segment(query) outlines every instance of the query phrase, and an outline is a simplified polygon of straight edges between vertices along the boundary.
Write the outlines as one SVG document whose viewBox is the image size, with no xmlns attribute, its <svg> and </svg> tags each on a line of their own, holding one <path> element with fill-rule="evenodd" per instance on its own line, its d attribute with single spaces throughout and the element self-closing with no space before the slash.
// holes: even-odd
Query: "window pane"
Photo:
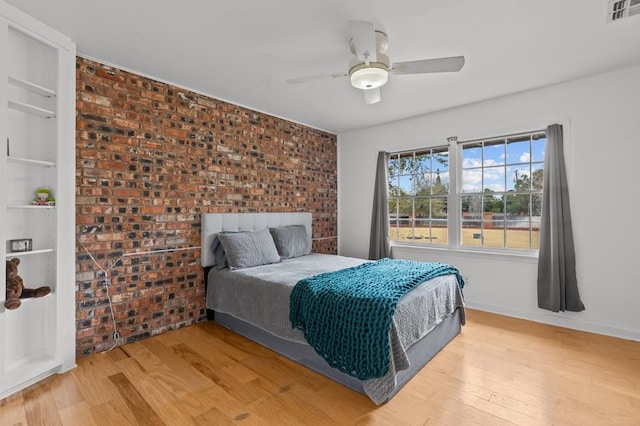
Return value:
<svg viewBox="0 0 640 426">
<path fill-rule="evenodd" d="M 395 225 L 391 225 L 390 227 L 390 231 L 389 236 L 391 240 L 395 241 L 399 239 L 398 236 L 398 229 Z"/>
<path fill-rule="evenodd" d="M 482 192 L 482 169 L 469 169 L 467 170 L 463 170 L 462 175 L 462 192 L 468 193 L 471 192 Z"/>
<path fill-rule="evenodd" d="M 392 216 L 395 214 L 397 214 L 396 209 L 398 202 L 398 201 L 395 197 L 391 197 L 390 195 L 388 202 L 388 208 L 390 216 Z"/>
<path fill-rule="evenodd" d="M 400 224 L 404 224 L 409 221 L 407 220 L 413 217 L 413 200 L 409 198 L 401 198 L 398 202 L 398 219 L 400 220 Z"/>
<path fill-rule="evenodd" d="M 532 220 L 537 220 L 539 224 L 542 209 L 542 194 L 532 194 L 531 209 Z"/>
<path fill-rule="evenodd" d="M 506 211 L 508 215 L 515 216 L 524 216 L 528 217 L 530 212 L 529 210 L 530 198 L 530 194 L 516 194 L 512 195 L 506 195 Z"/>
<path fill-rule="evenodd" d="M 523 165 L 511 166 L 507 168 L 507 190 L 526 191 L 531 191 L 530 164 Z"/>
<path fill-rule="evenodd" d="M 540 223 L 541 219 L 540 216 L 532 216 L 531 221 L 531 249 L 535 250 L 539 250 L 540 227 Z"/>
<path fill-rule="evenodd" d="M 430 195 L 432 186 L 433 185 L 434 177 L 431 173 L 423 173 L 415 176 L 415 187 L 416 185 L 415 193 L 418 195 Z"/>
<path fill-rule="evenodd" d="M 413 176 L 411 175 L 400 175 L 399 178 L 399 195 L 413 195 L 414 193 L 414 187 Z"/>
<path fill-rule="evenodd" d="M 531 196 L 522 194 L 511 196 L 507 201 L 507 209 L 508 213 L 507 228 L 507 240 L 506 244 L 507 248 L 520 249 L 530 249 L 530 217 L 529 213 Z"/>
<path fill-rule="evenodd" d="M 473 168 L 482 166 L 482 143 L 464 144 L 462 151 L 462 165 L 463 169 Z"/>
<path fill-rule="evenodd" d="M 530 140 L 529 135 L 512 138 L 507 139 L 507 147 L 506 145 L 507 153 L 507 164 L 529 163 L 531 160 L 530 144 Z"/>
<path fill-rule="evenodd" d="M 489 189 L 495 192 L 505 192 L 505 168 L 501 166 L 499 167 L 488 167 L 484 169 L 484 190 Z"/>
<path fill-rule="evenodd" d="M 431 197 L 431 208 L 430 215 L 431 219 L 447 219 L 447 197 Z"/>
<path fill-rule="evenodd" d="M 482 205 L 482 195 L 473 195 L 471 196 L 461 196 L 462 222 L 462 244 L 469 246 L 482 246 L 482 238 L 481 223 L 482 215 L 481 211 Z"/>
<path fill-rule="evenodd" d="M 435 175 L 434 184 L 432 190 L 432 194 L 447 194 L 449 191 L 449 172 L 442 172 L 436 171 Z"/>
<path fill-rule="evenodd" d="M 482 232 L 481 228 L 473 223 L 468 222 L 463 220 L 462 225 L 463 226 L 462 233 L 462 246 L 482 246 Z"/>
<path fill-rule="evenodd" d="M 429 244 L 431 241 L 430 222 L 427 220 L 416 220 L 414 236 L 414 241 L 416 242 Z"/>
<path fill-rule="evenodd" d="M 430 219 L 430 198 L 415 198 L 415 219 Z"/>
<path fill-rule="evenodd" d="M 398 227 L 398 235 L 397 240 L 403 242 L 408 241 L 412 241 L 413 239 L 413 227 L 410 225 L 402 225 Z"/>
<path fill-rule="evenodd" d="M 461 196 L 461 204 L 462 216 L 463 218 L 467 217 L 469 218 L 476 214 L 478 219 L 481 211 L 482 203 L 482 199 L 481 195 L 472 195 L 468 196 Z"/>
<path fill-rule="evenodd" d="M 532 190 L 537 191 L 542 191 L 543 185 L 543 171 L 544 165 L 541 163 L 532 164 Z"/>
<path fill-rule="evenodd" d="M 415 166 L 414 173 L 418 174 L 427 173 L 431 171 L 431 154 L 429 150 L 428 152 L 424 152 L 416 153 L 415 162 Z"/>
<path fill-rule="evenodd" d="M 390 180 L 395 176 L 399 175 L 399 159 L 398 155 L 395 154 L 390 156 L 389 161 L 389 166 L 388 172 Z"/>
<path fill-rule="evenodd" d="M 505 163 L 505 145 L 504 141 L 500 140 L 501 141 L 495 141 L 485 142 L 484 146 L 483 155 L 483 166 L 491 166 L 503 164 Z"/>
<path fill-rule="evenodd" d="M 438 171 L 445 172 L 449 170 L 449 154 L 447 148 L 443 148 L 438 150 L 434 148 L 433 152 L 432 169 Z"/>
<path fill-rule="evenodd" d="M 532 138 L 532 151 L 531 160 L 534 162 L 544 162 L 544 155 L 546 144 L 547 139 L 545 133 L 540 133 L 538 134 L 534 134 Z"/>
<path fill-rule="evenodd" d="M 431 221 L 432 227 L 432 238 L 431 242 L 434 244 L 448 244 L 448 222 L 446 218 L 442 219 L 435 219 Z"/>
<path fill-rule="evenodd" d="M 506 247 L 516 249 L 530 249 L 530 224 L 528 216 L 511 216 L 507 222 L 507 234 Z"/>
<path fill-rule="evenodd" d="M 489 229 L 484 229 L 482 242 L 484 247 L 499 248 L 504 248 L 505 244 L 505 232 L 503 228 L 491 228 Z"/>
<path fill-rule="evenodd" d="M 447 244 L 448 233 L 446 220 L 415 220 L 415 230 L 413 240 L 415 242 L 426 244 Z"/>
<path fill-rule="evenodd" d="M 502 213 L 504 209 L 503 199 L 503 195 L 495 195 L 485 191 L 483 198 L 483 213 Z"/>
</svg>

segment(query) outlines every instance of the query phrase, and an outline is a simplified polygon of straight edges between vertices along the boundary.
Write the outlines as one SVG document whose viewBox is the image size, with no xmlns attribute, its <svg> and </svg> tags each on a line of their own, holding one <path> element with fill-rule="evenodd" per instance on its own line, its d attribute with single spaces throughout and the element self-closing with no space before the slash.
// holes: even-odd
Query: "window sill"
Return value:
<svg viewBox="0 0 640 426">
<path fill-rule="evenodd" d="M 516 251 L 479 249 L 456 247 L 458 248 L 448 247 L 426 246 L 422 245 L 405 243 L 391 242 L 391 250 L 395 250 L 415 252 L 435 252 L 449 256 L 465 257 L 467 258 L 472 257 L 477 258 L 511 260 L 521 262 L 538 263 L 538 251 Z"/>
</svg>

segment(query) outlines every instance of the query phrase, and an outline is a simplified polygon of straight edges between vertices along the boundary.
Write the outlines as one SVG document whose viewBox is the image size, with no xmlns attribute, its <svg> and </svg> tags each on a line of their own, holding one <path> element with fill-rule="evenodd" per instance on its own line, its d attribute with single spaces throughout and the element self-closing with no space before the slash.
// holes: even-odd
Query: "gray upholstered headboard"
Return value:
<svg viewBox="0 0 640 426">
<path fill-rule="evenodd" d="M 292 225 L 304 225 L 310 238 L 312 237 L 312 214 L 308 212 L 293 212 L 289 213 L 205 213 L 201 215 L 201 263 L 203 267 L 213 266 L 214 262 L 212 247 L 214 235 L 219 232 L 224 231 L 234 232 L 241 231 L 253 231 L 271 227 L 278 227 Z"/>
</svg>

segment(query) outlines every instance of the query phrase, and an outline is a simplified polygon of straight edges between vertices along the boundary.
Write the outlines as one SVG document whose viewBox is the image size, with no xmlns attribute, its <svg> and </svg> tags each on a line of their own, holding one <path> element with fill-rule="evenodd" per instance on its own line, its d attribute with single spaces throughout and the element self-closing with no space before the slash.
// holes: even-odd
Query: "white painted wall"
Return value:
<svg viewBox="0 0 640 426">
<path fill-rule="evenodd" d="M 536 290 L 537 258 L 522 256 L 493 256 L 484 254 L 402 246 L 393 247 L 392 256 L 417 260 L 447 262 L 457 265 L 470 282 L 463 292 L 469 307 L 566 327 L 627 338 L 640 341 L 640 282 L 638 270 L 640 263 L 639 189 L 640 174 L 640 66 L 612 72 L 383 125 L 338 135 L 338 186 L 339 254 L 367 258 L 376 156 L 379 150 L 394 151 L 445 144 L 447 136 L 458 136 L 460 141 L 544 128 L 551 123 L 563 123 L 565 130 L 565 157 L 569 182 L 580 294 L 587 310 L 580 312 L 553 313 L 538 308 Z"/>
</svg>

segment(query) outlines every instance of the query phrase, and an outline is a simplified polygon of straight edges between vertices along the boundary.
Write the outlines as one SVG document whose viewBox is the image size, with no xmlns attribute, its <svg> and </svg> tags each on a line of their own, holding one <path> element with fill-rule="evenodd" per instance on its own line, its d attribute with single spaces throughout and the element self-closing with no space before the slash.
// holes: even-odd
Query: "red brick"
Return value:
<svg viewBox="0 0 640 426">
<path fill-rule="evenodd" d="M 76 117 L 76 233 L 103 269 L 109 269 L 109 294 L 113 295 L 113 308 L 122 344 L 205 320 L 203 274 L 200 265 L 200 214 L 206 212 L 311 211 L 314 217 L 314 236 L 330 237 L 313 242 L 314 252 L 337 253 L 336 149 L 337 144 L 335 135 L 250 110 L 82 58 L 77 58 Z M 104 278 L 78 243 L 76 271 L 79 277 L 95 277 L 92 282 L 77 282 L 77 355 L 82 356 L 109 349 L 113 345 L 111 315 L 105 295 Z M 121 254 L 161 249 L 168 246 L 197 247 L 192 250 L 120 258 Z"/>
</svg>

